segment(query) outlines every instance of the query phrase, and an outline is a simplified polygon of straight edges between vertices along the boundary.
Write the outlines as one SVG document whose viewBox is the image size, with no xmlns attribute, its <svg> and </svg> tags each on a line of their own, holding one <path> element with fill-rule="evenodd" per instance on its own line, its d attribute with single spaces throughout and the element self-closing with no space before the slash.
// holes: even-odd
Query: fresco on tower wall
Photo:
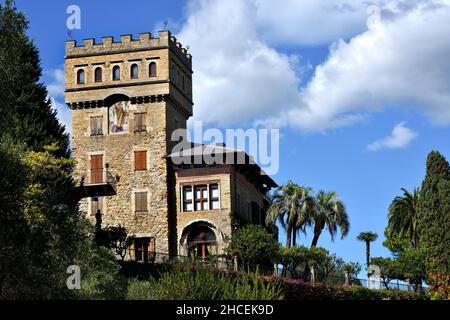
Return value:
<svg viewBox="0 0 450 320">
<path fill-rule="evenodd" d="M 119 101 L 112 105 L 109 110 L 110 133 L 115 133 L 128 132 L 129 114 L 129 107 L 130 101 Z"/>
</svg>

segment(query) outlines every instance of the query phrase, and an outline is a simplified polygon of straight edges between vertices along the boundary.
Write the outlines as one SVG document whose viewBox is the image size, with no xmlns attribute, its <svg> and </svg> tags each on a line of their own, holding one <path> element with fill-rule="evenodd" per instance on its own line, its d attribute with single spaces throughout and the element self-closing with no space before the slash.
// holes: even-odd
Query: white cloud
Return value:
<svg viewBox="0 0 450 320">
<path fill-rule="evenodd" d="M 406 122 L 401 122 L 394 126 L 392 133 L 388 136 L 382 139 L 376 141 L 368 145 L 367 149 L 371 151 L 377 151 L 383 149 L 395 149 L 406 148 L 418 135 L 418 134 L 405 126 Z"/>
<path fill-rule="evenodd" d="M 383 20 L 370 30 L 353 38 L 349 42 L 339 41 L 333 46 L 326 62 L 316 68 L 314 76 L 302 92 L 302 105 L 272 119 L 283 125 L 288 125 L 307 130 L 322 130 L 352 123 L 368 113 L 380 110 L 386 105 L 408 105 L 421 111 L 435 124 L 446 125 L 450 122 L 450 42 L 446 41 L 450 38 L 450 6 L 422 7 L 418 6 L 396 16 L 392 10 L 389 19 Z"/>
<path fill-rule="evenodd" d="M 177 36 L 185 46 L 189 45 L 193 58 L 194 80 L 194 114 L 196 118 L 209 122 L 216 122 L 222 124 L 228 124 L 248 120 L 256 117 L 267 117 L 287 106 L 293 107 L 299 103 L 298 89 L 300 78 L 295 67 L 298 61 L 298 57 L 283 54 L 267 46 L 258 35 L 255 23 L 255 14 L 253 8 L 248 1 L 232 0 L 205 1 L 201 0 L 191 3 L 187 21 Z"/>
<path fill-rule="evenodd" d="M 64 67 L 61 67 L 44 72 L 46 73 L 44 74 L 50 79 L 46 85 L 48 91 L 48 95 L 52 101 L 52 106 L 57 112 L 57 116 L 59 120 L 65 127 L 67 132 L 71 134 L 71 125 L 72 121 L 71 116 L 71 112 L 67 105 L 66 105 L 64 101 L 65 95 L 65 74 Z"/>
<path fill-rule="evenodd" d="M 307 84 L 302 84 L 302 70 L 299 64 L 299 56 L 288 55 L 273 48 L 268 43 L 280 43 L 284 45 L 308 43 L 320 43 L 334 37 L 349 35 L 360 27 L 360 18 L 348 18 L 357 12 L 362 13 L 357 4 L 364 1 L 346 1 L 351 6 L 341 12 L 335 9 L 323 10 L 325 1 L 305 2 L 301 5 L 291 0 L 281 5 L 268 0 L 264 1 L 216 0 L 211 1 L 193 0 L 189 6 L 187 20 L 178 36 L 182 44 L 190 46 L 194 65 L 194 117 L 213 123 L 226 125 L 255 120 L 270 126 L 288 126 L 307 131 L 320 131 L 352 124 L 383 108 L 399 105 L 421 111 L 434 123 L 440 125 L 450 124 L 450 36 L 450 1 L 416 0 L 375 1 L 381 5 L 381 23 L 355 36 L 348 41 L 338 40 L 331 46 L 329 56 L 324 63 L 316 67 L 313 77 Z M 299 41 L 287 41 L 296 35 L 288 31 L 297 29 Z M 340 26 L 348 31 L 337 33 L 332 29 Z M 316 29 L 332 30 L 324 36 Z M 292 23 L 297 18 L 304 26 Z M 324 14 L 322 18 L 314 13 Z"/>
</svg>

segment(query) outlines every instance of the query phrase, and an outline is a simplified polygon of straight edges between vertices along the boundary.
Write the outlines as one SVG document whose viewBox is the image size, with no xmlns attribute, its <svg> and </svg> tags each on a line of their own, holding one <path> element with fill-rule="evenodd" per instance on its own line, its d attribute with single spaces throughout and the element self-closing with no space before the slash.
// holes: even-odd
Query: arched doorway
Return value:
<svg viewBox="0 0 450 320">
<path fill-rule="evenodd" d="M 215 226 L 205 221 L 198 221 L 186 226 L 182 233 L 182 236 L 180 240 L 180 244 L 182 249 L 181 253 L 192 258 L 199 258 L 203 259 L 209 256 L 218 254 L 218 246 L 219 242 L 217 238 L 221 234 Z"/>
<path fill-rule="evenodd" d="M 217 242 L 216 237 L 213 231 L 209 228 L 205 226 L 200 227 L 196 228 L 190 232 L 187 239 L 187 243 L 190 256 L 194 256 L 196 258 L 205 258 L 212 254 L 217 254 Z"/>
</svg>

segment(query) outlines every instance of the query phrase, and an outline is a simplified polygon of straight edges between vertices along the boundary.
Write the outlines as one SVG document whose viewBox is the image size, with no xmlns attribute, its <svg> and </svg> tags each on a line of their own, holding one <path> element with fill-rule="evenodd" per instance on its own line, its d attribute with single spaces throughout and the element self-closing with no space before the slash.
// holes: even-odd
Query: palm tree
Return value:
<svg viewBox="0 0 450 320">
<path fill-rule="evenodd" d="M 408 236 L 412 247 L 418 249 L 419 247 L 419 240 L 417 232 L 417 208 L 420 195 L 420 189 L 415 187 L 412 193 L 411 193 L 403 187 L 402 190 L 404 194 L 403 196 L 398 196 L 394 199 L 389 207 L 388 216 L 388 226 L 387 230 L 389 235 L 397 235 L 401 238 Z"/>
<path fill-rule="evenodd" d="M 315 247 L 324 228 L 327 227 L 331 237 L 332 242 L 333 241 L 339 227 L 341 234 L 341 238 L 343 238 L 348 234 L 350 225 L 348 217 L 344 203 L 339 198 L 336 192 L 327 192 L 320 190 L 316 197 L 316 204 L 313 216 L 314 230 L 314 236 L 310 247 Z"/>
<path fill-rule="evenodd" d="M 370 243 L 376 240 L 378 237 L 377 233 L 369 231 L 367 232 L 362 232 L 357 236 L 357 240 L 361 241 L 366 243 L 366 265 L 368 268 L 370 261 Z"/>
<path fill-rule="evenodd" d="M 314 204 L 314 200 L 311 194 L 311 189 L 309 188 L 303 187 L 290 181 L 286 185 L 279 187 L 272 198 L 272 203 L 267 212 L 266 221 L 266 225 L 274 225 L 278 220 L 286 232 L 286 247 L 296 246 L 296 235 L 298 231 L 305 231 L 305 227 L 310 224 L 310 216 L 312 215 Z"/>
</svg>

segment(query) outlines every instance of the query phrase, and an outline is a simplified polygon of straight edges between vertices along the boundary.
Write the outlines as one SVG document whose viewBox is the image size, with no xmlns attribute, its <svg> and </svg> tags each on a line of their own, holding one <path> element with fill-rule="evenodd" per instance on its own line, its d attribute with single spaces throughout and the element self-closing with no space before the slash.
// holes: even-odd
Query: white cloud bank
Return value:
<svg viewBox="0 0 450 320">
<path fill-rule="evenodd" d="M 406 148 L 418 135 L 417 133 L 410 129 L 405 126 L 406 122 L 402 122 L 395 125 L 390 135 L 382 139 L 376 141 L 368 145 L 367 149 L 371 151 L 377 151 L 383 149 L 399 149 Z"/>
<path fill-rule="evenodd" d="M 450 23 L 450 1 L 416 0 L 377 1 L 381 4 L 381 21 L 368 30 L 359 31 L 361 21 L 367 19 L 366 11 L 368 4 L 364 1 L 348 1 L 346 6 L 330 8 L 329 1 L 288 1 L 282 4 L 269 0 L 192 0 L 187 11 L 187 21 L 177 36 L 184 45 L 190 45 L 194 66 L 194 87 L 195 117 L 213 123 L 224 126 L 247 122 L 262 123 L 271 127 L 289 126 L 304 131 L 323 131 L 357 122 L 372 112 L 380 111 L 388 106 L 405 106 L 421 111 L 433 124 L 450 125 Z M 303 44 L 321 43 L 334 37 L 351 35 L 355 31 L 361 32 L 347 41 L 337 40 L 331 48 L 328 59 L 316 68 L 312 78 L 307 84 L 302 84 L 299 56 L 285 54 L 271 47 L 268 43 Z M 294 41 L 296 30 L 299 41 Z"/>
</svg>

